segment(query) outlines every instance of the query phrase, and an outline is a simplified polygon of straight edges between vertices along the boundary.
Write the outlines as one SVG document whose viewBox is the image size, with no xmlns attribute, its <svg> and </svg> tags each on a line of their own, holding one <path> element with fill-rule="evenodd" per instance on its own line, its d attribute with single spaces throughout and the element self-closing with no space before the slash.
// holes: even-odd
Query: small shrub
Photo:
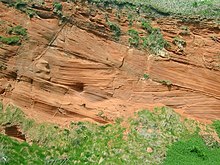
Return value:
<svg viewBox="0 0 220 165">
<path fill-rule="evenodd" d="M 171 87 L 172 86 L 172 82 L 168 80 L 160 80 L 162 81 L 158 81 L 163 85 L 164 85 L 168 87 Z"/>
<path fill-rule="evenodd" d="M 181 26 L 180 29 L 183 30 L 179 33 L 182 35 L 190 35 L 190 31 L 188 27 L 189 26 Z"/>
<path fill-rule="evenodd" d="M 211 38 L 211 39 L 216 42 L 220 42 L 220 40 L 217 36 L 213 35 L 209 37 Z"/>
<path fill-rule="evenodd" d="M 105 116 L 103 111 L 101 111 L 96 115 L 98 116 L 104 119 L 104 120 L 108 120 L 107 116 Z"/>
<path fill-rule="evenodd" d="M 130 46 L 137 47 L 139 46 L 140 39 L 139 34 L 139 32 L 133 29 L 129 29 L 131 30 L 128 30 L 128 35 L 130 36 L 129 41 Z"/>
<path fill-rule="evenodd" d="M 1 108 L 0 114 L 1 118 L 0 119 L 0 125 L 5 125 L 10 124 L 15 125 L 19 125 L 24 118 L 24 113 L 19 109 L 15 107 L 9 106 L 7 107 L 5 111 L 3 111 L 3 107 L 1 104 L 1 106 L 0 110 Z"/>
<path fill-rule="evenodd" d="M 0 42 L 1 42 L 8 45 L 19 45 L 20 43 L 20 37 L 19 36 L 5 37 L 0 36 Z"/>
<path fill-rule="evenodd" d="M 173 43 L 174 44 L 178 46 L 178 47 L 182 48 L 186 46 L 186 41 L 185 41 L 182 39 L 176 36 L 175 38 L 174 36 Z"/>
<path fill-rule="evenodd" d="M 114 34 L 114 38 L 115 40 L 119 40 L 119 39 L 121 35 L 121 31 L 120 27 L 116 24 L 109 21 L 108 20 L 108 24 L 110 29 Z"/>
<path fill-rule="evenodd" d="M 146 21 L 142 21 L 142 25 L 141 23 L 142 28 L 148 32 L 148 33 L 152 33 L 153 29 L 153 28 L 150 23 L 151 22 Z"/>
<path fill-rule="evenodd" d="M 9 0 L 6 2 L 5 3 L 9 4 L 9 6 L 13 7 L 27 14 L 30 18 L 34 17 L 35 14 L 36 16 L 36 10 L 35 12 L 32 8 L 28 7 L 28 2 L 29 4 L 30 0 L 26 1 L 28 0 L 15 0 L 17 1 L 13 0 Z"/>
<path fill-rule="evenodd" d="M 4 64 L 0 63 L 0 72 L 2 70 L 6 70 L 7 68 Z"/>
<path fill-rule="evenodd" d="M 149 48 L 150 51 L 155 54 L 159 54 L 160 51 L 166 47 L 170 46 L 169 45 L 167 41 L 165 40 L 164 39 L 162 33 L 161 34 L 160 29 L 153 29 L 152 31 L 147 38 L 143 38 L 143 46 Z"/>
<path fill-rule="evenodd" d="M 145 73 L 143 76 L 144 79 L 146 80 L 150 78 L 150 75 Z"/>
<path fill-rule="evenodd" d="M 36 14 L 36 11 L 35 11 L 31 9 L 26 9 L 25 12 L 29 17 L 29 18 L 33 18 Z"/>
<path fill-rule="evenodd" d="M 23 10 L 23 7 L 24 9 L 27 5 L 27 3 L 22 1 L 20 1 L 18 0 L 14 5 L 16 9 Z"/>
<path fill-rule="evenodd" d="M 120 11 L 118 9 L 116 13 L 115 12 L 115 16 L 119 21 L 121 18 Z"/>
<path fill-rule="evenodd" d="M 132 26 L 133 24 L 134 19 L 132 14 L 129 14 L 128 17 L 129 26 Z"/>
<path fill-rule="evenodd" d="M 8 28 L 8 33 L 11 34 L 19 35 L 24 36 L 28 35 L 27 34 L 27 30 L 21 26 L 19 25 L 14 27 L 13 27 L 9 29 Z"/>
<path fill-rule="evenodd" d="M 54 9 L 57 11 L 62 11 L 62 4 L 58 2 L 54 2 L 53 5 Z"/>
<path fill-rule="evenodd" d="M 146 37 L 141 37 L 142 43 L 142 48 L 145 49 L 148 47 L 148 38 Z"/>
<path fill-rule="evenodd" d="M 53 12 L 59 16 L 59 17 L 63 18 L 62 8 L 62 4 L 58 2 L 54 2 L 53 4 L 53 8 L 54 6 Z"/>
</svg>

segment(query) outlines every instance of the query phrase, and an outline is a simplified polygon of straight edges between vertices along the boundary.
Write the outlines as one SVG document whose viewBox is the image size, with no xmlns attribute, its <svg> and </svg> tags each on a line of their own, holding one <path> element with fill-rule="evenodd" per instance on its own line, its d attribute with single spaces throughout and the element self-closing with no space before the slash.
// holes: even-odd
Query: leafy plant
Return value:
<svg viewBox="0 0 220 165">
<path fill-rule="evenodd" d="M 173 43 L 179 47 L 183 48 L 184 47 L 186 46 L 186 41 L 185 41 L 182 39 L 176 36 L 175 38 L 174 36 Z"/>
<path fill-rule="evenodd" d="M 164 48 L 169 46 L 168 42 L 165 40 L 164 39 L 162 34 L 159 29 L 153 29 L 151 33 L 150 33 L 148 37 L 144 38 L 142 38 L 143 41 L 143 45 L 144 49 L 146 47 L 152 52 L 155 54 L 160 54 L 160 51 L 164 49 Z"/>
<path fill-rule="evenodd" d="M 61 11 L 62 9 L 62 4 L 58 2 L 54 2 L 53 5 L 55 9 L 55 10 L 59 11 L 57 10 Z"/>
<path fill-rule="evenodd" d="M 150 75 L 145 73 L 143 76 L 144 79 L 146 80 L 150 78 Z"/>
<path fill-rule="evenodd" d="M 143 20 L 141 24 L 142 28 L 148 32 L 148 33 L 152 33 L 153 29 L 154 30 L 149 21 L 147 21 Z"/>
<path fill-rule="evenodd" d="M 0 36 L 0 42 L 1 42 L 8 45 L 18 45 L 20 44 L 22 39 L 27 36 L 27 30 L 21 26 L 19 24 L 18 26 L 12 27 L 7 30 L 7 31 L 9 35 L 13 35 L 15 36 L 10 36 L 6 37 Z"/>
<path fill-rule="evenodd" d="M 27 30 L 21 26 L 19 24 L 18 26 L 12 27 L 8 29 L 8 33 L 11 34 L 19 35 L 24 36 L 28 35 L 27 34 Z"/>
<path fill-rule="evenodd" d="M 132 26 L 133 24 L 134 19 L 132 14 L 129 14 L 128 17 L 129 26 Z"/>
<path fill-rule="evenodd" d="M 27 2 L 21 0 L 17 0 L 14 5 L 16 9 L 23 10 L 25 7 L 26 9 L 27 3 Z"/>
<path fill-rule="evenodd" d="M 114 38 L 115 40 L 119 40 L 119 38 L 121 35 L 121 31 L 120 27 L 116 24 L 112 22 L 108 21 L 108 25 L 110 29 L 114 34 Z"/>
<path fill-rule="evenodd" d="M 54 2 L 53 4 L 53 8 L 54 6 L 53 12 L 59 16 L 59 17 L 63 17 L 62 8 L 62 4 L 58 2 Z"/>
<path fill-rule="evenodd" d="M 19 45 L 20 43 L 20 37 L 18 36 L 6 37 L 0 36 L 0 42 L 1 42 L 8 45 Z"/>
<path fill-rule="evenodd" d="M 8 3 L 10 7 L 11 6 L 12 6 L 17 9 L 27 14 L 30 18 L 34 17 L 35 14 L 36 16 L 36 13 L 33 9 L 28 6 L 28 2 L 29 4 L 30 0 L 15 0 L 17 1 L 11 0 L 13 1 L 9 1 L 5 2 Z"/>
<path fill-rule="evenodd" d="M 139 34 L 139 32 L 133 29 L 129 29 L 128 32 L 129 37 L 130 35 L 129 42 L 130 46 L 137 47 L 139 46 L 140 39 Z"/>
</svg>

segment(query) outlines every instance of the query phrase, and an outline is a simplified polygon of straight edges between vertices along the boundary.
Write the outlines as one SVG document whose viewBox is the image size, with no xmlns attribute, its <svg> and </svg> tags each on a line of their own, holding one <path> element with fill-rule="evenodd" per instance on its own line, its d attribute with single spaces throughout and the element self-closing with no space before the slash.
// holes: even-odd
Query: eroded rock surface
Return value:
<svg viewBox="0 0 220 165">
<path fill-rule="evenodd" d="M 23 42 L 21 46 L 14 46 L 0 45 L 0 61 L 7 69 L 1 69 L 0 80 L 0 97 L 5 104 L 12 103 L 22 108 L 27 115 L 41 121 L 45 121 L 54 122 L 65 125 L 71 121 L 90 120 L 102 123 L 106 123 L 120 117 L 127 117 L 133 114 L 133 112 L 142 109 L 150 109 L 155 106 L 166 105 L 180 111 L 184 114 L 190 117 L 209 121 L 220 118 L 220 43 L 211 39 L 210 34 L 220 38 L 220 31 L 217 27 L 215 30 L 204 27 L 197 30 L 197 25 L 190 24 L 191 34 L 183 37 L 187 45 L 180 55 L 178 52 L 178 47 L 172 48 L 169 53 L 170 57 L 156 57 L 146 52 L 131 48 L 123 44 L 115 42 L 106 38 L 104 34 L 100 36 L 105 26 L 101 26 L 99 20 L 92 17 L 100 17 L 95 10 L 91 16 L 93 19 L 88 20 L 88 15 L 83 13 L 84 7 L 81 12 L 74 9 L 75 13 L 74 20 L 79 22 L 66 23 L 60 24 L 58 19 L 54 17 L 46 17 L 29 19 L 26 15 L 12 8 L 8 8 L 4 5 L 0 3 L 0 19 L 9 22 L 19 24 L 28 29 L 28 40 Z M 155 22 L 155 25 L 161 28 L 165 36 L 168 41 L 178 33 L 178 22 L 168 24 L 174 20 L 171 18 Z M 97 29 L 87 30 L 85 22 L 91 20 Z M 150 79 L 143 79 L 145 73 L 150 75 Z M 172 85 L 165 85 L 160 82 L 165 82 L 170 81 Z"/>
</svg>

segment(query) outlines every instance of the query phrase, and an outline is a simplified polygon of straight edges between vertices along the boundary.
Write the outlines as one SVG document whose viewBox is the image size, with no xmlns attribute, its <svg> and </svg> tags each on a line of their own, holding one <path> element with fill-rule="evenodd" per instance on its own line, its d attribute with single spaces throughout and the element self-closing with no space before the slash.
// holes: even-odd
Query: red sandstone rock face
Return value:
<svg viewBox="0 0 220 165">
<path fill-rule="evenodd" d="M 87 120 L 105 123 L 120 117 L 127 117 L 132 115 L 136 111 L 142 109 L 151 109 L 155 106 L 160 106 L 164 105 L 169 106 L 187 116 L 208 121 L 220 118 L 220 67 L 220 43 L 212 40 L 209 35 L 210 34 L 220 37 L 219 29 L 208 29 L 205 27 L 198 30 L 196 25 L 190 25 L 191 35 L 183 37 L 187 44 L 182 55 L 177 53 L 176 48 L 172 48 L 169 53 L 169 58 L 155 57 L 146 52 L 130 48 L 122 44 L 109 40 L 102 36 L 96 34 L 100 32 L 97 28 L 97 33 L 89 31 L 83 26 L 79 28 L 79 23 L 75 24 L 69 23 L 59 25 L 59 21 L 55 18 L 45 19 L 34 18 L 30 20 L 23 14 L 13 9 L 0 4 L 0 17 L 2 20 L 19 24 L 28 29 L 28 33 L 29 39 L 20 46 L 8 46 L 4 45 L 0 47 L 0 62 L 7 65 L 7 70 L 1 70 L 0 81 L 0 97 L 5 104 L 12 103 L 22 108 L 27 115 L 41 121 L 55 122 L 64 125 L 72 121 Z M 161 28 L 168 41 L 178 33 L 178 22 L 170 23 L 174 19 L 166 20 L 161 19 L 154 25 Z M 81 15 L 76 15 L 75 20 L 82 21 L 80 25 L 85 25 L 84 21 L 89 21 Z M 172 82 L 172 86 L 168 87 L 158 82 L 163 80 L 168 80 Z M 150 75 L 150 79 L 147 80 L 143 79 L 144 72 Z"/>
</svg>

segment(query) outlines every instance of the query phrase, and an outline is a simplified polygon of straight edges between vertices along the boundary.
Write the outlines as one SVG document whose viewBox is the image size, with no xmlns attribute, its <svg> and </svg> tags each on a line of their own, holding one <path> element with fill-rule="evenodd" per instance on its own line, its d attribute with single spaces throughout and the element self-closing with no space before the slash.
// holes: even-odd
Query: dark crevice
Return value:
<svg viewBox="0 0 220 165">
<path fill-rule="evenodd" d="M 80 82 L 78 82 L 74 84 L 69 87 L 74 90 L 79 92 L 83 92 L 84 90 L 84 84 Z"/>
<path fill-rule="evenodd" d="M 26 138 L 24 134 L 20 131 L 18 126 L 16 125 L 12 126 L 7 126 L 4 128 L 5 132 L 6 135 L 12 137 L 22 140 L 26 141 Z"/>
</svg>

